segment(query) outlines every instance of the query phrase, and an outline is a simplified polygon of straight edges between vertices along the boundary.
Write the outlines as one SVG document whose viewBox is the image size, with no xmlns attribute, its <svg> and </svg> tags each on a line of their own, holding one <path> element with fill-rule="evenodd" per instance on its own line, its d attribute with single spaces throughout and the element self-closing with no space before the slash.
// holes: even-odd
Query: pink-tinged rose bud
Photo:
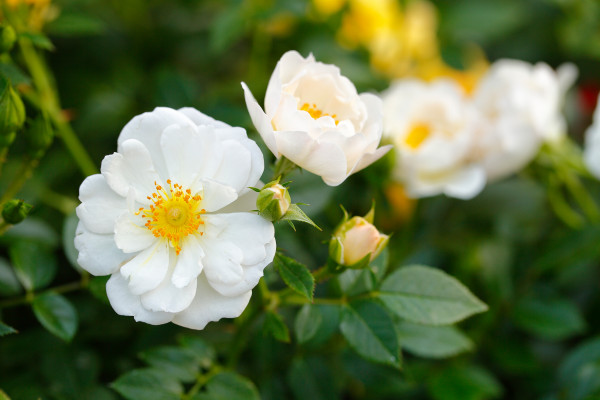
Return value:
<svg viewBox="0 0 600 400">
<path fill-rule="evenodd" d="M 382 234 L 378 231 L 376 227 L 365 218 L 356 216 L 345 222 L 337 229 L 330 243 L 330 256 L 339 264 L 353 268 L 362 268 L 377 257 L 386 245 L 389 239 L 388 235 Z"/>
</svg>

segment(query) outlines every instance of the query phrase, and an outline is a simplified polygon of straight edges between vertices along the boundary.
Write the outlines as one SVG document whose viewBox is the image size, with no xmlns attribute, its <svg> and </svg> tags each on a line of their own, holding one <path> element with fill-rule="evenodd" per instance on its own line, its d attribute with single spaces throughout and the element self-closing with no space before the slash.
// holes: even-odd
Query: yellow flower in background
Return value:
<svg viewBox="0 0 600 400">
<path fill-rule="evenodd" d="M 58 16 L 58 8 L 51 4 L 51 0 L 2 0 L 5 1 L 8 8 L 13 10 L 16 14 L 20 14 L 26 6 L 26 18 L 23 17 L 23 21 L 29 29 L 40 31 L 46 22 L 53 20 Z M 0 12 L 0 20 L 2 18 Z"/>
<path fill-rule="evenodd" d="M 347 0 L 314 0 L 314 5 L 317 11 L 322 14 L 327 16 L 335 13 L 341 10 L 341 9 L 345 4 Z"/>
<path fill-rule="evenodd" d="M 416 75 L 426 81 L 432 81 L 441 78 L 448 78 L 458 83 L 463 89 L 467 95 L 472 94 L 481 79 L 489 69 L 490 64 L 483 53 L 480 48 L 472 48 L 467 55 L 467 69 L 463 70 L 454 68 L 445 63 L 440 56 L 422 65 Z"/>
</svg>

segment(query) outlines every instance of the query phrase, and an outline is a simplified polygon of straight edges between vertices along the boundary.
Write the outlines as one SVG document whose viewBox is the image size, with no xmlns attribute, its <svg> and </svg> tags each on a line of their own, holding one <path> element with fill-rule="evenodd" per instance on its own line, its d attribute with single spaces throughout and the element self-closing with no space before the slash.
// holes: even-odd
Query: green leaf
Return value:
<svg viewBox="0 0 600 400">
<path fill-rule="evenodd" d="M 11 400 L 9 396 L 1 389 L 0 390 L 0 400 Z"/>
<path fill-rule="evenodd" d="M 154 369 L 170 376 L 178 380 L 185 382 L 189 382 L 194 381 L 200 367 L 198 360 L 191 350 L 170 346 L 163 346 L 146 351 L 140 354 L 140 358 L 150 365 Z"/>
<path fill-rule="evenodd" d="M 49 50 L 51 51 L 55 49 L 53 44 L 48 37 L 41 33 L 37 32 L 24 32 L 19 34 L 19 38 L 26 38 L 30 40 L 32 44 L 40 49 L 45 50 Z"/>
<path fill-rule="evenodd" d="M 0 74 L 6 77 L 10 81 L 13 86 L 22 85 L 20 84 L 30 85 L 31 81 L 29 77 L 17 66 L 11 63 L 0 63 Z"/>
<path fill-rule="evenodd" d="M 582 332 L 585 327 L 585 322 L 578 308 L 573 303 L 566 299 L 554 298 L 541 298 L 532 296 L 528 296 L 518 301 L 515 305 L 513 316 L 513 321 L 522 329 L 530 333 L 549 340 L 562 340 Z"/>
<path fill-rule="evenodd" d="M 316 228 L 321 231 L 323 230 L 303 212 L 297 204 L 291 204 L 288 209 L 285 215 L 280 219 L 291 221 L 298 221 L 306 223 Z"/>
<path fill-rule="evenodd" d="M 428 358 L 442 358 L 451 357 L 464 352 L 472 350 L 474 346 L 473 342 L 457 328 L 453 326 L 431 326 L 415 324 L 401 320 L 396 326 L 400 343 L 402 348 L 411 353 L 418 356 Z"/>
<path fill-rule="evenodd" d="M 469 366 L 452 366 L 443 370 L 443 371 L 432 378 L 429 384 L 429 390 L 434 400 L 487 400 L 500 397 L 502 393 L 502 388 L 496 379 L 490 373 L 485 370 L 470 364 Z"/>
<path fill-rule="evenodd" d="M 32 305 L 35 315 L 40 323 L 50 332 L 60 338 L 68 342 L 72 339 L 77 329 L 78 322 L 78 318 L 76 310 L 66 298 L 56 293 L 49 292 L 35 298 Z"/>
<path fill-rule="evenodd" d="M 584 342 L 578 346 L 568 354 L 560 365 L 558 370 L 559 382 L 566 399 L 584 399 L 600 390 L 600 337 L 597 336 Z"/>
<path fill-rule="evenodd" d="M 372 361 L 391 365 L 399 368 L 401 363 L 400 350 L 396 331 L 392 319 L 382 307 L 375 302 L 366 300 L 352 303 L 344 309 L 340 326 L 340 330 L 352 348 L 360 355 L 366 359 Z"/>
<path fill-rule="evenodd" d="M 7 325 L 0 321 L 0 337 L 5 336 L 11 334 L 18 333 L 18 331 L 8 325 Z"/>
<path fill-rule="evenodd" d="M 314 358 L 310 360 L 302 358 L 295 358 L 288 371 L 287 378 L 288 383 L 296 400 L 330 400 L 339 398 L 336 392 L 333 382 L 334 377 L 331 371 L 321 359 Z"/>
<path fill-rule="evenodd" d="M 21 292 L 22 290 L 21 286 L 11 267 L 5 259 L 0 258 L 0 296 L 12 296 L 17 294 Z"/>
<path fill-rule="evenodd" d="M 128 400 L 137 400 L 141 399 L 154 400 L 179 400 L 183 391 L 181 384 L 174 378 L 157 370 L 149 369 L 138 369 L 129 372 L 119 377 L 116 381 L 111 384 L 111 387 Z"/>
<path fill-rule="evenodd" d="M 277 253 L 274 260 L 274 265 L 284 282 L 292 289 L 312 301 L 315 285 L 314 278 L 306 266 L 291 258 L 284 256 L 279 253 Z"/>
<path fill-rule="evenodd" d="M 301 344 L 306 342 L 315 336 L 322 322 L 322 315 L 318 306 L 316 306 L 309 304 L 305 304 L 297 314 L 295 319 L 294 330 L 298 343 Z"/>
<path fill-rule="evenodd" d="M 412 322 L 431 325 L 441 325 L 452 324 L 470 316 L 488 310 L 487 306 L 476 297 L 463 285 L 459 281 L 440 270 L 425 266 L 415 265 L 402 268 L 394 272 L 384 280 L 379 293 L 379 297 L 390 310 L 400 317 Z"/>
<path fill-rule="evenodd" d="M 191 399 L 196 400 L 230 400 L 234 399 L 239 400 L 260 400 L 260 396 L 254 384 L 248 379 L 240 375 L 233 372 L 224 372 L 216 375 L 209 380 L 206 386 L 206 393 L 201 393 Z"/>
<path fill-rule="evenodd" d="M 48 285 L 52 280 L 56 274 L 57 266 L 54 254 L 49 251 L 47 247 L 37 242 L 21 240 L 14 243 L 9 250 L 11 260 L 14 266 L 17 277 L 24 287 L 28 290 L 33 290 L 42 288 Z"/>
<path fill-rule="evenodd" d="M 264 331 L 271 334 L 274 338 L 282 342 L 289 343 L 290 339 L 289 331 L 285 323 L 279 314 L 269 311 L 265 314 Z"/>
<path fill-rule="evenodd" d="M 213 347 L 209 345 L 203 340 L 196 336 L 181 336 L 178 341 L 180 345 L 189 350 L 194 356 L 197 360 L 199 364 L 202 368 L 207 369 L 212 366 L 216 357 L 216 353 Z"/>
</svg>

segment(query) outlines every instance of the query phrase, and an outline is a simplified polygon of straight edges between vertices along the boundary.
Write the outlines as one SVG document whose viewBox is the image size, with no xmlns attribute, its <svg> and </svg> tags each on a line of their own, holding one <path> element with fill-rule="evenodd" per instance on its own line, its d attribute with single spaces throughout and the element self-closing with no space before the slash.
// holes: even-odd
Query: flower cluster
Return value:
<svg viewBox="0 0 600 400">
<path fill-rule="evenodd" d="M 565 133 L 565 122 L 561 110 L 564 94 L 577 76 L 573 66 L 567 65 L 555 71 L 542 62 L 534 65 L 514 60 L 501 60 L 494 63 L 478 83 L 471 94 L 466 93 L 457 81 L 445 79 L 429 82 L 413 79 L 398 80 L 383 94 L 384 108 L 384 135 L 396 145 L 398 159 L 395 176 L 406 185 L 408 193 L 413 197 L 425 197 L 442 193 L 452 197 L 468 199 L 478 194 L 488 182 L 505 177 L 523 168 L 536 154 L 543 141 L 557 141 Z"/>
<path fill-rule="evenodd" d="M 103 160 L 100 174 L 90 176 L 81 184 L 77 214 L 80 220 L 74 244 L 79 252 L 78 263 L 93 275 L 111 275 L 107 285 L 108 298 L 116 312 L 150 324 L 162 324 L 170 321 L 186 327 L 201 329 L 210 321 L 239 316 L 249 302 L 251 291 L 263 274 L 263 269 L 273 260 L 275 249 L 273 224 L 249 211 L 253 209 L 256 195 L 247 188 L 257 183 L 263 171 L 263 157 L 257 145 L 247 137 L 244 130 L 215 120 L 191 108 L 180 109 L 158 108 L 136 117 L 125 126 L 118 139 L 118 151 Z"/>
</svg>

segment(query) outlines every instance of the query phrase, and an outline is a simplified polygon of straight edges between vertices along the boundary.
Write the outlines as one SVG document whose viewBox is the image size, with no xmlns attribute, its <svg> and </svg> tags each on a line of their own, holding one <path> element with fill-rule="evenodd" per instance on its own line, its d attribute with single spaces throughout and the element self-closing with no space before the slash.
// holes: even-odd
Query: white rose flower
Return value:
<svg viewBox="0 0 600 400">
<path fill-rule="evenodd" d="M 495 180 L 519 171 L 533 159 L 544 141 L 557 142 L 566 132 L 566 123 L 561 111 L 564 95 L 577 76 L 577 69 L 572 64 L 565 64 L 555 72 L 547 64 L 541 63 L 533 65 L 519 60 L 501 60 L 494 63 L 475 89 L 473 100 L 482 117 L 482 122 L 478 135 L 478 141 L 475 156 L 483 165 L 486 171 L 488 180 Z"/>
<path fill-rule="evenodd" d="M 256 143 L 247 138 L 245 130 L 215 120 L 191 108 L 179 109 L 157 108 L 153 111 L 137 116 L 126 125 L 119 136 L 117 152 L 104 158 L 100 173 L 86 178 L 80 188 L 79 223 L 74 244 L 79 252 L 78 263 L 93 275 L 112 275 L 107 284 L 108 299 L 116 312 L 150 324 L 162 324 L 171 321 L 186 328 L 201 329 L 210 321 L 239 316 L 248 304 L 252 290 L 263 274 L 263 269 L 273 260 L 275 249 L 273 224 L 250 212 L 234 212 L 237 204 L 246 204 L 245 211 L 254 208 L 253 202 L 246 202 L 248 187 L 256 184 L 263 171 L 263 157 Z"/>
<path fill-rule="evenodd" d="M 384 109 L 384 134 L 396 145 L 397 159 L 395 171 L 396 177 L 403 182 L 410 197 L 423 197 L 441 194 L 462 199 L 470 199 L 479 193 L 485 185 L 485 174 L 482 167 L 470 160 L 477 120 L 477 114 L 466 99 L 462 90 L 454 81 L 440 80 L 429 83 L 414 79 L 406 79 L 395 82 L 383 95 Z"/>
<path fill-rule="evenodd" d="M 592 125 L 588 128 L 585 135 L 584 161 L 592 175 L 600 179 L 600 95 L 594 113 Z"/>
<path fill-rule="evenodd" d="M 380 158 L 389 150 L 389 146 L 378 148 L 382 131 L 381 100 L 372 94 L 358 94 L 352 82 L 342 75 L 336 66 L 316 62 L 311 54 L 306 59 L 294 51 L 288 51 L 280 59 L 270 79 L 265 96 L 265 112 L 260 106 L 246 85 L 242 83 L 244 90 L 246 103 L 253 123 L 268 147 L 277 158 L 284 156 L 301 167 L 317 175 L 321 176 L 325 183 L 331 186 L 339 185 L 350 175 L 364 168 Z"/>
</svg>

